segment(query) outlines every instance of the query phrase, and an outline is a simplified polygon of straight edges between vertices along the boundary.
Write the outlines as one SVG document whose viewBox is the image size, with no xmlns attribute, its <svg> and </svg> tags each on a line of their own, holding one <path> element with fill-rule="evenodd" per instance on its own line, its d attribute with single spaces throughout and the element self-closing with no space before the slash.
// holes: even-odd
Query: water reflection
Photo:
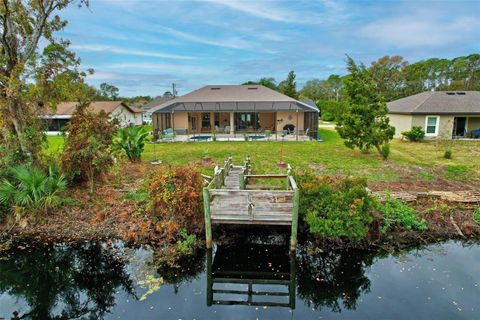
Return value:
<svg viewBox="0 0 480 320">
<path fill-rule="evenodd" d="M 470 247 L 454 242 L 429 246 L 423 249 L 403 252 L 400 256 L 354 251 L 339 251 L 319 252 L 314 245 L 300 245 L 294 258 L 288 255 L 288 245 L 266 245 L 256 241 L 243 241 L 227 246 L 219 246 L 213 254 L 198 251 L 193 255 L 180 257 L 166 264 L 163 248 L 127 248 L 120 246 L 89 244 L 78 246 L 62 246 L 36 245 L 32 247 L 16 248 L 0 254 L 0 318 L 11 319 L 187 319 L 282 319 L 286 318 L 307 319 L 329 318 L 370 319 L 388 318 L 445 319 L 478 319 L 480 280 L 478 269 L 480 258 L 480 246 L 474 245 Z"/>
<path fill-rule="evenodd" d="M 252 244 L 248 245 L 238 245 L 234 247 L 218 246 L 214 254 L 211 250 L 207 250 L 207 305 L 239 305 L 295 308 L 296 276 L 296 260 L 294 255 L 289 255 L 288 247 L 284 246 Z"/>
<path fill-rule="evenodd" d="M 20 250 L 16 249 L 3 254 L 0 260 L 0 294 L 6 293 L 11 296 L 16 297 L 18 306 L 11 314 L 10 319 L 70 319 L 83 318 L 100 319 L 115 306 L 116 291 L 121 288 L 129 293 L 133 292 L 131 281 L 125 271 L 125 264 L 110 250 L 106 250 L 102 246 L 95 244 L 86 244 L 81 246 L 74 246 L 65 247 L 37 245 L 33 247 L 24 247 L 20 246 Z"/>
<path fill-rule="evenodd" d="M 298 258 L 299 264 L 297 277 L 298 285 L 298 294 L 301 299 L 305 301 L 308 306 L 317 309 L 327 308 L 334 312 L 340 312 L 343 308 L 352 310 L 356 309 L 358 299 L 364 294 L 370 292 L 370 280 L 365 274 L 365 270 L 373 263 L 375 255 L 370 253 L 355 251 L 335 251 L 312 253 L 310 246 L 302 246 L 299 251 Z"/>
</svg>

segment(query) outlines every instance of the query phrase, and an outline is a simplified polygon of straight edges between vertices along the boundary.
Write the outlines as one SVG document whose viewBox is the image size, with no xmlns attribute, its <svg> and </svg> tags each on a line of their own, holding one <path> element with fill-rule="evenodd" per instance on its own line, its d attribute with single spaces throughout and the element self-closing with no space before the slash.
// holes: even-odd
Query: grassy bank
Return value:
<svg viewBox="0 0 480 320">
<path fill-rule="evenodd" d="M 409 185 L 413 188 L 419 189 L 426 188 L 451 189 L 474 188 L 480 184 L 480 141 L 456 141 L 453 146 L 453 159 L 447 159 L 443 157 L 445 147 L 436 142 L 430 141 L 415 143 L 397 140 L 392 141 L 391 154 L 389 161 L 382 161 L 376 153 L 364 154 L 357 150 L 348 149 L 335 131 L 321 128 L 320 133 L 325 142 L 283 142 L 283 160 L 296 168 L 311 168 L 323 174 L 362 177 L 366 177 L 372 185 L 376 185 L 380 188 L 403 189 Z M 144 162 L 160 158 L 165 164 L 176 165 L 181 165 L 189 163 L 199 164 L 204 156 L 209 156 L 214 160 L 211 166 L 199 166 L 204 173 L 210 173 L 214 163 L 220 163 L 228 154 L 232 154 L 236 163 L 241 163 L 246 154 L 251 154 L 255 172 L 274 172 L 278 171 L 276 164 L 280 159 L 282 143 L 277 141 L 265 142 L 240 142 L 205 142 L 148 144 L 142 156 Z M 49 137 L 49 147 L 47 152 L 54 155 L 59 153 L 62 147 L 63 137 Z"/>
</svg>

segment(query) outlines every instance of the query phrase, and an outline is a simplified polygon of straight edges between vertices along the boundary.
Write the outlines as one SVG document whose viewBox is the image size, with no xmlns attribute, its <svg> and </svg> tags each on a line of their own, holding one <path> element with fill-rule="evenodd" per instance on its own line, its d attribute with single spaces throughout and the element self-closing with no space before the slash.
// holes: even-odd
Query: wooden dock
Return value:
<svg viewBox="0 0 480 320">
<path fill-rule="evenodd" d="M 226 159 L 222 168 L 215 167 L 214 176 L 203 189 L 204 206 L 206 229 L 207 248 L 212 248 L 212 224 L 246 224 L 269 225 L 291 225 L 291 250 L 295 249 L 297 241 L 297 234 L 299 199 L 299 192 L 295 180 L 290 174 L 290 165 L 286 174 L 277 174 L 255 175 L 251 172 L 250 158 L 247 156 L 242 166 L 233 166 L 232 157 Z M 255 180 L 273 180 L 281 181 L 281 187 L 269 184 L 263 185 L 255 184 Z"/>
</svg>

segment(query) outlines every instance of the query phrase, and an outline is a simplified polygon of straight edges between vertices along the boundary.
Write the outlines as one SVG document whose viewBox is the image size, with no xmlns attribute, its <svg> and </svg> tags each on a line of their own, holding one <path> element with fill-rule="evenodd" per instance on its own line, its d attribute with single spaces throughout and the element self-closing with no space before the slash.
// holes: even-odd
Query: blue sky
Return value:
<svg viewBox="0 0 480 320">
<path fill-rule="evenodd" d="M 312 1 L 209 0 L 201 1 L 117 0 L 90 0 L 90 8 L 70 7 L 60 14 L 70 22 L 60 35 L 72 42 L 71 48 L 80 56 L 83 68 L 94 68 L 96 73 L 87 79 L 90 84 L 97 86 L 104 81 L 119 87 L 122 96 L 146 95 L 157 96 L 170 89 L 172 81 L 176 83 L 180 95 L 206 84 L 236 84 L 265 77 L 273 77 L 279 81 L 284 79 L 290 70 L 296 70 L 298 85 L 314 78 L 326 78 L 329 74 L 345 74 L 345 53 L 367 64 L 383 55 L 401 55 L 411 62 L 432 57 L 450 58 L 480 51 L 480 1 L 357 1 L 353 2 L 324 0 Z"/>
</svg>

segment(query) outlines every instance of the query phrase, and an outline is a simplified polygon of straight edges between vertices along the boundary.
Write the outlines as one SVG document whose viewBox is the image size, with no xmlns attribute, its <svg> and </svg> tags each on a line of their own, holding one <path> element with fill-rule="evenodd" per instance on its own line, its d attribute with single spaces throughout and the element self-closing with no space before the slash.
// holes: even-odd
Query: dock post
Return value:
<svg viewBox="0 0 480 320">
<path fill-rule="evenodd" d="M 245 190 L 245 181 L 243 172 L 241 172 L 241 174 L 240 172 L 238 176 L 239 178 L 239 189 L 241 190 Z"/>
<path fill-rule="evenodd" d="M 297 250 L 296 249 L 297 241 L 298 216 L 299 208 L 299 203 L 300 195 L 299 190 L 296 188 L 294 189 L 293 204 L 292 218 L 291 231 L 290 250 L 293 251 Z"/>
<path fill-rule="evenodd" d="M 206 245 L 207 249 L 211 249 L 212 247 L 212 228 L 211 224 L 210 205 L 210 197 L 208 188 L 204 187 L 206 188 L 203 188 L 204 210 L 205 222 Z"/>
</svg>

